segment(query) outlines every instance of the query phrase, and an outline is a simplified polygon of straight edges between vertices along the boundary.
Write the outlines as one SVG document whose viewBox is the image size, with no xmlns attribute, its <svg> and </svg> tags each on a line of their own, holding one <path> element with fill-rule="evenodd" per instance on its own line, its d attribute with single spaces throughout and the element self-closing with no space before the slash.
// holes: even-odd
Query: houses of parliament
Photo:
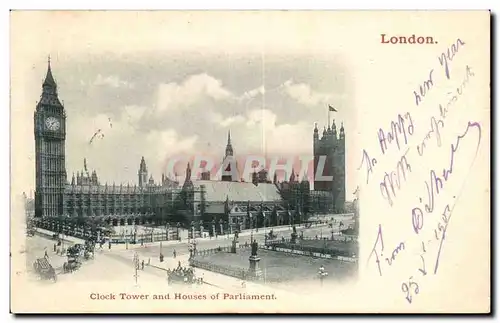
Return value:
<svg viewBox="0 0 500 323">
<path fill-rule="evenodd" d="M 54 79 L 49 61 L 46 76 L 42 86 L 42 93 L 34 114 L 35 160 L 36 174 L 34 216 L 40 218 L 73 217 L 77 218 L 96 217 L 111 221 L 116 225 L 116 221 L 130 223 L 141 217 L 168 219 L 175 210 L 182 209 L 187 217 L 215 218 L 234 213 L 236 220 L 255 211 L 281 213 L 293 210 L 298 213 L 342 211 L 345 201 L 345 134 L 342 126 L 338 138 L 335 123 L 324 130 L 321 140 L 316 126 L 313 133 L 314 163 L 315 175 L 321 155 L 326 156 L 324 176 L 333 176 L 333 182 L 314 181 L 315 189 L 311 192 L 308 179 L 298 180 L 298 174 L 291 174 L 289 181 L 278 183 L 274 175 L 274 181 L 269 181 L 265 171 L 254 175 L 251 182 L 235 181 L 225 178 L 218 181 L 210 179 L 210 174 L 203 173 L 200 180 L 191 178 L 190 164 L 187 165 L 186 178 L 183 185 L 163 175 L 159 183 L 155 182 L 147 167 L 144 157 L 138 163 L 138 184 L 130 185 L 101 183 L 95 170 L 88 170 L 85 160 L 82 170 L 68 178 L 65 163 L 66 148 L 65 143 L 67 133 L 65 109 L 58 97 L 57 85 Z M 234 152 L 229 136 L 224 158 L 231 158 Z"/>
</svg>

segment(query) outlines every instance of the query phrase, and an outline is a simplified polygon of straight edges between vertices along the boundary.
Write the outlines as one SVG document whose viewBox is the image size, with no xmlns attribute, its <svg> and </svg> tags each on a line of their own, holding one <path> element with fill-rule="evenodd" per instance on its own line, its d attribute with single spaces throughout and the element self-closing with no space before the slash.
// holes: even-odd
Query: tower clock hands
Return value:
<svg viewBox="0 0 500 323">
<path fill-rule="evenodd" d="M 45 122 L 46 128 L 49 130 L 55 131 L 59 129 L 60 125 L 59 121 L 55 118 L 54 117 L 50 117 L 45 120 Z"/>
</svg>

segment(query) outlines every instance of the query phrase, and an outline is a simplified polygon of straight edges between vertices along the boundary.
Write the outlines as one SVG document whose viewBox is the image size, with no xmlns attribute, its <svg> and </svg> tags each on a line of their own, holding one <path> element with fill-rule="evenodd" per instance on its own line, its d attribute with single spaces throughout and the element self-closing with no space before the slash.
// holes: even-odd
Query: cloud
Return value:
<svg viewBox="0 0 500 323">
<path fill-rule="evenodd" d="M 145 157 L 149 172 L 158 181 L 163 170 L 165 159 L 169 156 L 180 153 L 193 151 L 195 143 L 199 140 L 197 136 L 190 136 L 182 139 L 174 129 L 150 130 L 139 129 L 138 123 L 147 108 L 139 106 L 127 106 L 122 109 L 121 117 L 112 119 L 107 114 L 100 114 L 93 116 L 83 116 L 70 120 L 68 125 L 69 131 L 67 148 L 68 170 L 69 180 L 73 172 L 83 170 L 83 158 L 87 159 L 89 170 L 96 169 L 101 182 L 137 183 L 137 172 L 141 157 Z M 90 140 L 96 132 L 100 133 L 90 143 Z"/>
<path fill-rule="evenodd" d="M 167 130 L 161 131 L 155 130 L 148 133 L 145 137 L 145 145 L 151 150 L 156 153 L 155 154 L 154 160 L 160 163 L 160 164 L 167 159 L 167 158 L 178 154 L 192 152 L 195 144 L 198 140 L 198 136 L 194 135 L 186 138 L 180 138 L 176 131 L 172 129 Z"/>
<path fill-rule="evenodd" d="M 248 112 L 246 125 L 250 128 L 261 128 L 265 130 L 271 129 L 275 127 L 277 117 L 275 113 L 267 109 L 253 109 Z"/>
<path fill-rule="evenodd" d="M 286 80 L 281 87 L 281 91 L 285 94 L 299 103 L 308 106 L 316 106 L 321 104 L 325 104 L 331 101 L 335 96 L 331 94 L 321 93 L 313 90 L 310 85 L 303 83 L 296 83 L 292 80 Z"/>
<path fill-rule="evenodd" d="M 143 106 L 138 106 L 133 105 L 129 106 L 125 106 L 122 110 L 122 112 L 120 120 L 126 122 L 131 125 L 137 125 L 140 121 L 148 108 Z"/>
<path fill-rule="evenodd" d="M 234 117 L 230 117 L 225 119 L 220 122 L 221 126 L 226 127 L 228 127 L 232 125 L 239 124 L 243 123 L 245 120 L 245 118 L 241 116 L 236 116 Z"/>
<path fill-rule="evenodd" d="M 210 114 L 209 120 L 213 123 L 220 126 L 226 128 L 235 125 L 241 124 L 246 122 L 246 121 L 245 117 L 240 115 L 234 116 L 232 116 L 225 118 L 221 114 L 214 112 Z"/>
<path fill-rule="evenodd" d="M 231 125 L 231 132 L 233 136 L 235 148 L 241 152 L 252 153 L 258 153 L 271 152 L 279 154 L 288 154 L 307 153 L 311 150 L 312 144 L 312 125 L 302 121 L 295 123 L 279 124 L 277 115 L 269 109 L 254 108 L 248 111 L 245 115 L 241 115 L 224 118 L 221 114 L 213 113 L 211 121 L 220 128 L 229 128 Z M 289 145 L 284 145 L 283 140 L 293 138 L 293 142 Z M 238 145 L 239 142 L 244 143 L 244 148 Z"/>
<path fill-rule="evenodd" d="M 207 74 L 203 73 L 203 74 L 192 75 L 187 78 L 181 83 L 175 83 L 161 84 L 158 86 L 157 109 L 158 112 L 186 107 L 190 106 L 205 99 L 211 99 L 216 101 L 227 100 L 233 100 L 235 97 L 228 89 L 224 88 L 221 81 Z"/>
<path fill-rule="evenodd" d="M 101 85 L 116 88 L 129 88 L 131 89 L 135 87 L 134 84 L 120 79 L 119 77 L 110 75 L 105 77 L 100 74 L 99 73 L 93 83 L 94 85 L 101 86 Z"/>
<path fill-rule="evenodd" d="M 258 96 L 259 95 L 264 95 L 266 92 L 264 85 L 262 85 L 257 88 L 244 92 L 239 98 L 240 101 L 243 101 L 252 99 Z"/>
<path fill-rule="evenodd" d="M 299 122 L 292 124 L 277 124 L 278 117 L 275 113 L 268 109 L 253 109 L 247 114 L 246 131 L 248 134 L 260 139 L 261 143 L 260 146 L 268 152 L 287 154 L 294 154 L 308 152 L 312 144 L 312 138 L 310 126 L 304 122 Z M 289 139 L 293 138 L 293 142 L 287 146 L 282 143 L 285 138 Z"/>
</svg>

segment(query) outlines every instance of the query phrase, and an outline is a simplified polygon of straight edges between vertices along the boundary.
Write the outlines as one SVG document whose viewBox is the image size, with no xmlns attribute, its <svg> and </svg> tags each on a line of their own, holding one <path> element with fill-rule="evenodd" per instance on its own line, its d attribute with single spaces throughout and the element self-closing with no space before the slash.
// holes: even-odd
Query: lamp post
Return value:
<svg viewBox="0 0 500 323">
<path fill-rule="evenodd" d="M 264 224 L 264 236 L 266 242 L 267 240 L 267 232 L 266 223 L 267 217 L 266 219 L 266 214 L 263 210 L 262 212 L 264 221 L 263 220 Z"/>
<path fill-rule="evenodd" d="M 251 213 L 249 214 L 250 220 L 251 236 L 251 241 L 250 241 L 252 244 L 253 240 L 253 217 Z"/>
<path fill-rule="evenodd" d="M 135 278 L 135 282 L 136 286 L 138 282 L 138 278 L 139 258 L 137 252 L 135 254 L 134 252 L 134 257 L 133 261 L 134 265 L 134 273 L 133 277 Z"/>
<path fill-rule="evenodd" d="M 125 236 L 126 248 L 128 251 L 128 230 L 125 230 Z"/>
<path fill-rule="evenodd" d="M 160 251 L 159 258 L 160 262 L 163 262 L 164 258 L 162 251 L 162 243 L 160 240 Z"/>
</svg>

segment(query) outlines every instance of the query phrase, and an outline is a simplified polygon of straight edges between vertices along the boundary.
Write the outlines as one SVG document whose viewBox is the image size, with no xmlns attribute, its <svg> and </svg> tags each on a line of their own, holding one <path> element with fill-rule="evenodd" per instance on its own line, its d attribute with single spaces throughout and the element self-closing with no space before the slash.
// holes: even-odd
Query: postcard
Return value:
<svg viewBox="0 0 500 323">
<path fill-rule="evenodd" d="M 10 24 L 11 200 L 11 312 L 19 313 L 487 313 L 491 312 L 490 267 L 490 11 L 12 11 Z"/>
</svg>

